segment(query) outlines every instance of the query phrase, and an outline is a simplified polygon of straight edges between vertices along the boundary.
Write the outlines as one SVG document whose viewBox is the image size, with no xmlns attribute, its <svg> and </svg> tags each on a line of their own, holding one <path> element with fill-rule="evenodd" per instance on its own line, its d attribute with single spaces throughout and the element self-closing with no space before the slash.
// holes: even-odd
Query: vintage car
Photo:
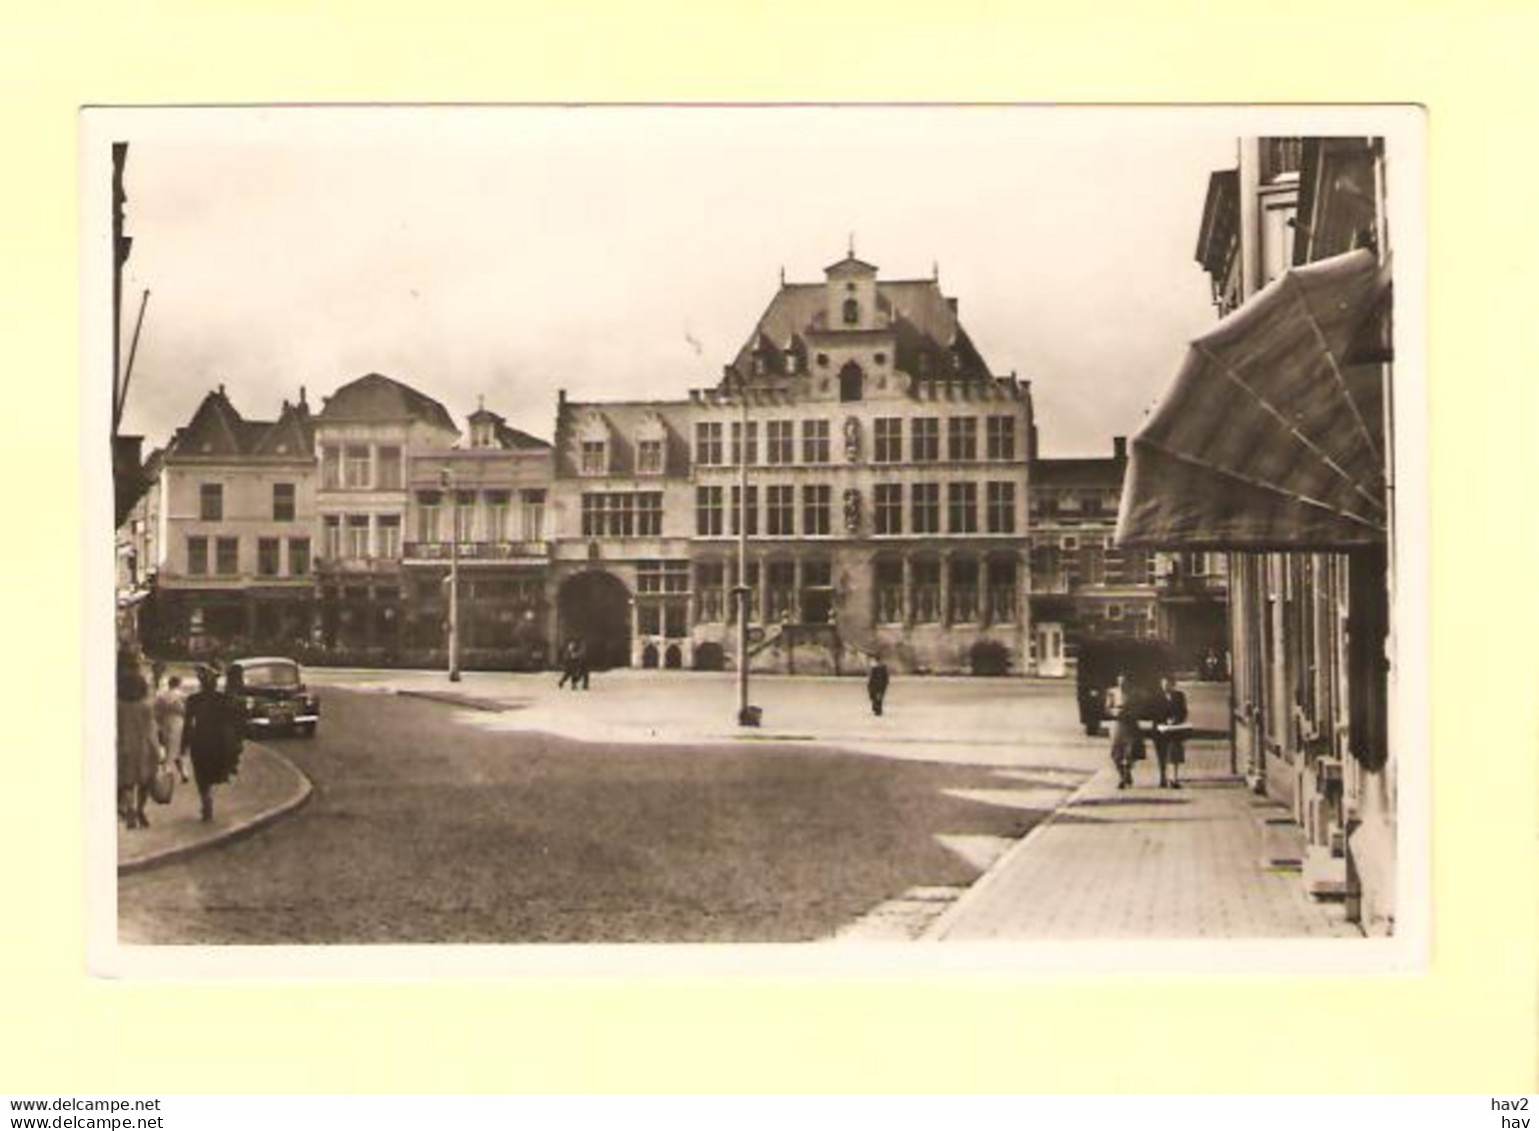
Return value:
<svg viewBox="0 0 1539 1131">
<path fill-rule="evenodd" d="M 1150 718 L 1161 677 L 1174 671 L 1174 658 L 1168 645 L 1160 641 L 1122 637 L 1090 637 L 1081 641 L 1078 652 L 1076 678 L 1080 721 L 1087 735 L 1098 735 L 1105 719 L 1107 694 L 1116 684 L 1119 675 L 1128 675 L 1134 705 L 1147 704 Z"/>
<path fill-rule="evenodd" d="M 248 734 L 272 733 L 279 731 L 293 731 L 305 736 L 313 735 L 319 722 L 320 704 L 318 697 L 304 685 L 300 665 L 291 659 L 279 657 L 254 657 L 231 661 L 225 668 L 225 691 L 240 700 L 245 713 L 245 725 Z"/>
</svg>

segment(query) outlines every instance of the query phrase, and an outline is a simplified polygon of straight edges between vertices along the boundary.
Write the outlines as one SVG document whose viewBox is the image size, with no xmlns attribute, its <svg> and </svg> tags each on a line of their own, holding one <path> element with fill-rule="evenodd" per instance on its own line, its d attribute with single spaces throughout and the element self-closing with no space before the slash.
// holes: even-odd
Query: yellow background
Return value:
<svg viewBox="0 0 1539 1131">
<path fill-rule="evenodd" d="M 1538 10 L 1533 4 L 1125 4 L 845 3 L 587 5 L 359 2 L 10 5 L 0 13 L 0 356 L 9 417 L 0 473 L 9 490 L 0 590 L 4 594 L 7 800 L 0 819 L 0 1092 L 90 1092 L 440 1090 L 1085 1090 L 1534 1091 L 1536 1066 L 1536 703 L 1532 495 L 1539 360 L 1534 211 Z M 1427 977 L 1151 978 L 594 979 L 361 983 L 116 983 L 87 976 L 81 791 L 76 111 L 85 102 L 660 100 L 1419 101 L 1429 108 L 1434 860 L 1432 973 Z"/>
</svg>

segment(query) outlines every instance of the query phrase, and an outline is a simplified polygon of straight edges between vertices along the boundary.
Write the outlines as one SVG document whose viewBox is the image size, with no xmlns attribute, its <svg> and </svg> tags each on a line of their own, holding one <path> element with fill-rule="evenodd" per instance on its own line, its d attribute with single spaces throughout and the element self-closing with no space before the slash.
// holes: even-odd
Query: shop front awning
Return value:
<svg viewBox="0 0 1539 1131">
<path fill-rule="evenodd" d="M 1362 249 L 1290 270 L 1197 340 L 1145 426 L 1132 440 L 1117 532 L 1119 545 L 1156 549 L 1343 549 L 1382 544 L 1387 537 L 1382 372 L 1377 358 L 1360 362 L 1365 333 L 1387 310 L 1389 271 L 1370 250 Z"/>
</svg>

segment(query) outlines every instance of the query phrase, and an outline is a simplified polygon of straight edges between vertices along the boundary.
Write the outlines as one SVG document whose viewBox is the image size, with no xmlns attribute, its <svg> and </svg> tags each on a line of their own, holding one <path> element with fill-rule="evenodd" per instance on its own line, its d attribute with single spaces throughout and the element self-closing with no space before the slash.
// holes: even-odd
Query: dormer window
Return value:
<svg viewBox="0 0 1539 1131">
<path fill-rule="evenodd" d="M 859 303 L 853 298 L 845 300 L 843 304 L 843 321 L 845 325 L 859 325 L 860 315 Z"/>
<path fill-rule="evenodd" d="M 753 372 L 755 376 L 763 376 L 765 373 L 765 358 L 760 354 L 755 354 L 753 358 Z"/>
<path fill-rule="evenodd" d="M 578 472 L 584 476 L 601 476 L 610 474 L 612 453 L 610 426 L 601 414 L 590 411 L 581 418 L 576 429 Z"/>
<path fill-rule="evenodd" d="M 641 476 L 657 476 L 665 473 L 667 460 L 667 430 L 662 420 L 657 414 L 648 412 L 642 419 L 635 434 L 635 473 Z"/>
<path fill-rule="evenodd" d="M 607 445 L 602 440 L 586 440 L 581 443 L 580 460 L 580 470 L 583 475 L 604 475 L 607 471 Z"/>
<path fill-rule="evenodd" d="M 660 475 L 664 469 L 664 449 L 662 439 L 640 439 L 637 446 L 637 474 L 642 475 Z"/>
</svg>

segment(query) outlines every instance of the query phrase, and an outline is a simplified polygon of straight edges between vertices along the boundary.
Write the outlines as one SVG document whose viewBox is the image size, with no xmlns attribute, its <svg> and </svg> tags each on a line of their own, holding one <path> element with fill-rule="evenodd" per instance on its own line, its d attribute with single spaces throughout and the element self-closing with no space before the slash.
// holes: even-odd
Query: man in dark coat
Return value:
<svg viewBox="0 0 1539 1131">
<path fill-rule="evenodd" d="M 211 821 L 213 814 L 213 787 L 229 780 L 236 767 L 241 748 L 244 713 L 239 702 L 217 688 L 217 675 L 211 667 L 201 667 L 198 673 L 200 689 L 187 698 L 185 709 L 185 720 L 182 736 L 182 750 L 190 754 L 196 783 L 202 804 L 202 821 Z"/>
<path fill-rule="evenodd" d="M 577 684 L 577 660 L 578 644 L 575 638 L 567 640 L 562 649 L 562 676 L 558 683 L 558 688 L 564 688 L 569 682 L 575 691 Z"/>
<path fill-rule="evenodd" d="M 1188 706 L 1184 692 L 1177 688 L 1174 677 L 1166 674 L 1161 680 L 1161 689 L 1157 697 L 1154 741 L 1160 774 L 1160 788 L 1180 789 L 1179 772 L 1184 760 L 1184 743 L 1187 732 Z"/>
<path fill-rule="evenodd" d="M 868 676 L 867 687 L 873 714 L 880 717 L 883 713 L 884 701 L 890 681 L 889 668 L 878 658 L 873 658 Z"/>
</svg>

